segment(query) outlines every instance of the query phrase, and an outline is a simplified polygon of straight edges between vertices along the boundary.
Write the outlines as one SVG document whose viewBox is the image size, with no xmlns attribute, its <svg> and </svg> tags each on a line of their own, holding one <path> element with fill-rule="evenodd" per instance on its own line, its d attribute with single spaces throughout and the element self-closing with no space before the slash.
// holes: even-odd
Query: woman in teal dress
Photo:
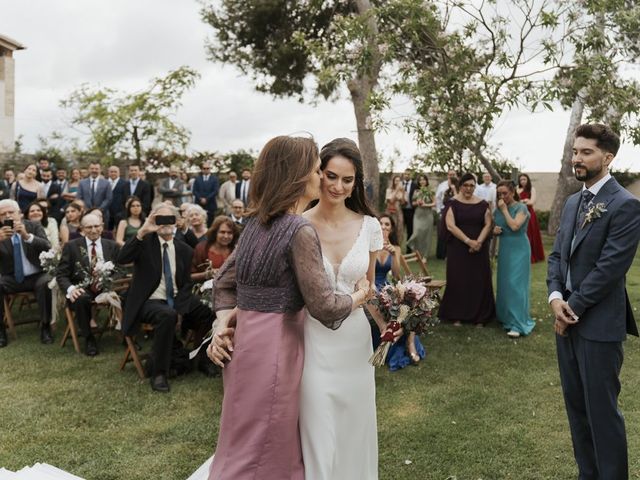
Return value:
<svg viewBox="0 0 640 480">
<path fill-rule="evenodd" d="M 530 285 L 530 245 L 527 235 L 527 226 L 529 219 L 529 213 L 526 206 L 518 201 L 514 183 L 510 181 L 501 181 L 497 187 L 497 207 L 494 212 L 495 225 L 494 234 L 499 236 L 499 245 L 497 279 L 496 310 L 497 317 L 511 338 L 516 338 L 522 335 L 527 335 L 533 330 L 535 323 L 531 317 L 529 297 Z"/>
</svg>

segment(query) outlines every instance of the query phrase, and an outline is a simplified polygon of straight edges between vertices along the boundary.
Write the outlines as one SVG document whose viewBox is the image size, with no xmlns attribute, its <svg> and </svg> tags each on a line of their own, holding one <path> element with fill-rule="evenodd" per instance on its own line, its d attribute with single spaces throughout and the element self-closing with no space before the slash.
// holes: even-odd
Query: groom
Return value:
<svg viewBox="0 0 640 480">
<path fill-rule="evenodd" d="M 620 387 L 619 373 L 623 362 L 623 342 L 627 333 L 639 336 L 625 287 L 625 276 L 633 261 L 640 236 L 640 201 L 617 183 L 607 171 L 620 146 L 619 136 L 604 124 L 584 124 L 576 129 L 572 160 L 576 178 L 585 183 L 581 190 L 568 198 L 564 207 L 553 250 L 548 261 L 548 277 L 549 303 L 554 314 L 559 370 L 580 480 L 628 480 L 627 446 L 624 420 L 617 404 Z"/>
</svg>

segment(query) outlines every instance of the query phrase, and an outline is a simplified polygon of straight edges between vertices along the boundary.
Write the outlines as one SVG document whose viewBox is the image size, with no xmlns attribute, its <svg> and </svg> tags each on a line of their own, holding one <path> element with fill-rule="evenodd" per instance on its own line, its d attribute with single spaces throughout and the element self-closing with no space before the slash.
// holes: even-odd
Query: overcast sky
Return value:
<svg viewBox="0 0 640 480">
<path fill-rule="evenodd" d="M 294 100 L 277 100 L 253 90 L 251 82 L 232 67 L 206 61 L 205 40 L 213 31 L 200 20 L 199 5 L 195 0 L 0 0 L 0 32 L 27 46 L 26 50 L 15 52 L 16 80 L 16 134 L 24 135 L 25 151 L 34 151 L 38 145 L 38 135 L 47 135 L 53 130 L 76 136 L 81 135 L 68 129 L 68 113 L 58 107 L 59 100 L 83 83 L 112 87 L 126 91 L 136 91 L 145 87 L 150 79 L 183 65 L 188 65 L 198 70 L 202 77 L 186 96 L 176 119 L 192 132 L 191 149 L 224 152 L 243 148 L 257 150 L 274 135 L 309 131 L 321 145 L 336 137 L 346 136 L 357 139 L 352 105 L 345 95 L 336 103 L 320 102 L 315 106 L 301 104 Z M 491 143 L 501 146 L 501 153 L 527 171 L 558 171 L 569 114 L 558 109 L 557 112 L 536 114 L 520 111 L 510 113 L 497 124 Z M 400 130 L 393 128 L 377 135 L 377 144 L 383 156 L 390 159 L 398 149 L 397 167 L 401 168 L 418 150 L 411 137 Z M 640 170 L 640 150 L 623 145 L 614 167 Z M 399 100 L 388 116 L 394 118 L 402 113 L 405 106 Z"/>
</svg>

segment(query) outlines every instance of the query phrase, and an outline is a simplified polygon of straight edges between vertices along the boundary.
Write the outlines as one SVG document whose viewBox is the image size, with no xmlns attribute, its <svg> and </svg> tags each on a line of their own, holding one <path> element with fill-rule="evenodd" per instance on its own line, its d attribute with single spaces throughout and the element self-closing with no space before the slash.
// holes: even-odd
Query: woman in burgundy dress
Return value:
<svg viewBox="0 0 640 480">
<path fill-rule="evenodd" d="M 213 297 L 217 318 L 214 339 L 207 352 L 212 361 L 223 367 L 224 395 L 217 448 L 209 474 L 209 480 L 304 480 L 299 429 L 300 384 L 304 359 L 304 321 L 307 311 L 329 328 L 336 329 L 351 312 L 363 304 L 370 290 L 369 281 L 361 279 L 352 294 L 335 294 L 325 271 L 318 236 L 309 221 L 300 216 L 310 201 L 318 198 L 322 174 L 317 146 L 312 139 L 281 136 L 270 140 L 262 150 L 255 165 L 250 190 L 251 203 L 247 222 L 236 248 L 222 268 L 216 280 Z"/>
<path fill-rule="evenodd" d="M 490 265 L 488 238 L 492 228 L 492 215 L 488 203 L 473 194 L 476 184 L 475 176 L 467 172 L 460 179 L 460 191 L 450 202 L 444 213 L 448 233 L 447 248 L 446 287 L 439 311 L 440 320 L 453 322 L 457 327 L 464 323 L 472 323 L 480 327 L 495 317 L 495 306 Z"/>
<path fill-rule="evenodd" d="M 527 231 L 527 235 L 531 246 L 531 263 L 535 263 L 540 261 L 544 261 L 545 257 L 540 228 L 534 208 L 536 200 L 536 191 L 532 184 L 528 174 L 522 173 L 518 178 L 518 183 L 517 192 L 521 202 L 526 205 L 530 215 Z"/>
</svg>

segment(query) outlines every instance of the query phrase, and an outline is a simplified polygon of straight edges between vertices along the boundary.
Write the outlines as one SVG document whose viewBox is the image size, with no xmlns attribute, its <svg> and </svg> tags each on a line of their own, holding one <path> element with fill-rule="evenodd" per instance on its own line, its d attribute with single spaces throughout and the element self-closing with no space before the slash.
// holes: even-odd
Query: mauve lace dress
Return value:
<svg viewBox="0 0 640 480">
<path fill-rule="evenodd" d="M 351 311 L 352 301 L 349 295 L 335 294 L 325 272 L 318 236 L 308 221 L 298 215 L 285 215 L 273 220 L 267 227 L 253 218 L 247 223 L 235 251 L 223 266 L 215 284 L 213 297 L 216 311 L 238 307 L 237 321 L 232 359 L 223 371 L 224 395 L 217 447 L 209 476 L 209 480 L 303 480 L 304 473 L 298 424 L 301 380 L 304 361 L 304 333 L 305 305 L 311 315 L 319 319 L 329 328 L 338 328 Z"/>
</svg>

